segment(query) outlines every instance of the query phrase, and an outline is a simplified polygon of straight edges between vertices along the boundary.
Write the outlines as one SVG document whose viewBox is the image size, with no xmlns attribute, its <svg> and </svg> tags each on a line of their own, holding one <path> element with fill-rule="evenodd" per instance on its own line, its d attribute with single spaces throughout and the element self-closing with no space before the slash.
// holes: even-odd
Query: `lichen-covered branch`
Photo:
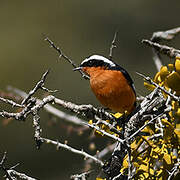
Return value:
<svg viewBox="0 0 180 180">
<path fill-rule="evenodd" d="M 158 43 L 152 42 L 154 41 L 147 40 L 143 39 L 145 40 L 142 40 L 142 44 L 143 43 L 151 47 L 152 47 L 160 53 L 161 53 L 170 57 L 171 58 L 173 58 L 180 57 L 180 50 L 176 49 L 175 48 L 164 45 L 162 45 Z"/>
</svg>

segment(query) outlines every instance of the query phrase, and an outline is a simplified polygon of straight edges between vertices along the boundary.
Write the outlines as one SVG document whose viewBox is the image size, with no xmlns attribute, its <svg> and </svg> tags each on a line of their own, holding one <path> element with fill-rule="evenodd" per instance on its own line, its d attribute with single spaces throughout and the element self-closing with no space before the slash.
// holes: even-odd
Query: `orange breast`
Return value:
<svg viewBox="0 0 180 180">
<path fill-rule="evenodd" d="M 121 72 L 119 71 L 102 69 L 98 69 L 94 70 L 90 68 L 87 73 L 90 75 L 90 84 L 93 92 L 102 105 L 109 108 L 114 111 L 119 112 L 123 112 L 126 110 L 130 113 L 134 108 L 135 100 L 136 102 L 136 97 L 134 92 L 132 88 L 128 83 L 128 82 Z"/>
</svg>

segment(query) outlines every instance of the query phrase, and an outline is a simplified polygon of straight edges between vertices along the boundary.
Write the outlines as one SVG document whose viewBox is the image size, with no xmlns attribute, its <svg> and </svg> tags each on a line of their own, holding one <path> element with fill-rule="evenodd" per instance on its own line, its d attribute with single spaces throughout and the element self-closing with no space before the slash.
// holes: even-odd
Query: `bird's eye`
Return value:
<svg viewBox="0 0 180 180">
<path fill-rule="evenodd" d="M 92 66 L 93 65 L 93 61 L 91 60 L 88 62 L 89 66 Z"/>
</svg>

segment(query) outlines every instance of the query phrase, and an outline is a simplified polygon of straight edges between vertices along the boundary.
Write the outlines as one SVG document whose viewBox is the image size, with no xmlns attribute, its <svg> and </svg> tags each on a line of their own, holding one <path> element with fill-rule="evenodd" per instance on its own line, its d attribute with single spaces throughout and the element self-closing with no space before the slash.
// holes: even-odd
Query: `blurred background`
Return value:
<svg viewBox="0 0 180 180">
<path fill-rule="evenodd" d="M 114 51 L 114 60 L 127 70 L 133 78 L 138 94 L 145 95 L 147 92 L 143 86 L 143 80 L 134 72 L 138 71 L 152 77 L 155 73 L 156 69 L 153 63 L 151 49 L 142 44 L 141 39 L 150 38 L 153 32 L 161 30 L 167 30 L 179 26 L 179 13 L 180 1 L 166 2 L 162 0 L 157 1 L 131 0 L 122 1 L 118 0 L 54 0 L 48 1 L 42 0 L 20 1 L 0 0 L 0 90 L 5 92 L 8 85 L 15 87 L 27 92 L 31 89 L 40 78 L 43 73 L 49 68 L 51 70 L 46 81 L 46 87 L 60 90 L 55 95 L 62 99 L 80 104 L 92 104 L 96 106 L 100 106 L 89 88 L 89 82 L 81 78 L 79 74 L 72 71 L 72 66 L 62 59 L 58 60 L 58 55 L 43 39 L 43 33 L 50 37 L 63 51 L 67 55 L 71 58 L 78 64 L 86 57 L 95 54 L 103 55 L 108 57 L 110 45 L 116 30 L 119 29 L 117 40 L 117 47 Z M 8 151 L 8 166 L 12 166 L 19 162 L 21 164 L 15 169 L 38 179 L 48 180 L 69 179 L 71 174 L 80 173 L 84 166 L 83 157 L 64 150 L 56 151 L 55 147 L 48 145 L 43 145 L 40 150 L 36 149 L 33 137 L 32 119 L 28 118 L 24 123 L 13 121 L 5 126 L 1 117 L 0 128 L 0 157 L 2 157 L 4 151 Z M 41 121 L 43 132 L 43 136 L 63 142 L 68 139 L 68 144 L 79 149 L 83 148 L 91 154 L 95 153 L 97 149 L 103 149 L 108 140 L 104 138 L 89 140 L 90 130 L 80 136 L 75 132 L 70 132 L 66 129 L 72 125 L 61 119 L 56 119 L 56 123 L 52 123 L 53 119 L 45 111 L 41 111 Z M 180 37 L 176 37 L 176 39 L 168 43 L 171 46 L 178 48 L 180 45 Z M 88 147 L 92 140 L 98 148 L 91 152 Z M 0 101 L 0 112 L 4 109 L 11 111 L 10 106 L 5 106 Z M 163 64 L 172 61 L 163 56 Z M 0 180 L 2 177 L 2 172 L 0 172 Z M 96 170 L 94 174 L 100 173 Z"/>
</svg>

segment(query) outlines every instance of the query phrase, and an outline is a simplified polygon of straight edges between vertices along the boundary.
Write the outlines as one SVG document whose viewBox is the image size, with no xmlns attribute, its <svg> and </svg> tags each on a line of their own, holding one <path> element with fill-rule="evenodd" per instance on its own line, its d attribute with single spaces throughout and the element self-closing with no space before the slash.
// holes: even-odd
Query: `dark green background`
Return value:
<svg viewBox="0 0 180 180">
<path fill-rule="evenodd" d="M 42 33 L 45 33 L 61 47 L 65 53 L 77 63 L 79 63 L 86 57 L 93 54 L 100 54 L 106 56 L 109 54 L 109 49 L 115 30 L 119 29 L 117 48 L 114 52 L 114 60 L 128 70 L 135 82 L 137 93 L 142 95 L 146 93 L 144 88 L 142 79 L 135 73 L 137 71 L 152 76 L 156 71 L 152 59 L 151 49 L 145 46 L 140 42 L 144 38 L 150 38 L 153 32 L 157 31 L 170 29 L 179 26 L 179 20 L 180 0 L 169 1 L 159 0 L 155 1 L 135 0 L 59 0 L 19 1 L 1 0 L 0 3 L 0 89 L 5 90 L 8 85 L 14 86 L 27 92 L 31 89 L 44 72 L 50 67 L 51 71 L 46 82 L 46 86 L 51 89 L 58 89 L 57 97 L 77 103 L 93 104 L 98 107 L 99 105 L 89 88 L 89 83 L 81 78 L 79 74 L 72 71 L 72 66 L 63 60 L 58 61 L 57 54 L 43 39 Z M 40 150 L 36 150 L 33 138 L 32 120 L 30 118 L 24 123 L 13 121 L 7 126 L 0 125 L 0 156 L 4 151 L 8 151 L 8 165 L 12 165 L 21 162 L 17 170 L 40 179 L 47 180 L 68 179 L 71 174 L 79 173 L 83 167 L 83 159 L 81 156 L 62 150 L 56 152 L 55 148 L 44 144 Z M 80 149 L 84 147 L 88 152 L 89 132 L 80 137 L 75 133 L 68 134 L 64 125 L 70 125 L 61 119 L 57 119 L 57 124 L 54 126 L 48 126 L 48 122 L 52 120 L 46 112 L 41 111 L 41 117 L 43 132 L 43 136 L 62 141 L 68 140 L 69 144 Z M 95 143 L 100 150 L 104 147 L 103 142 L 106 138 L 101 138 Z M 180 39 L 178 36 L 177 39 L 172 41 L 170 45 L 178 48 L 180 43 Z M 0 103 L 0 112 L 5 107 Z M 163 63 L 170 61 L 166 58 Z M 0 172 L 0 180 L 2 177 L 2 172 Z"/>
</svg>

